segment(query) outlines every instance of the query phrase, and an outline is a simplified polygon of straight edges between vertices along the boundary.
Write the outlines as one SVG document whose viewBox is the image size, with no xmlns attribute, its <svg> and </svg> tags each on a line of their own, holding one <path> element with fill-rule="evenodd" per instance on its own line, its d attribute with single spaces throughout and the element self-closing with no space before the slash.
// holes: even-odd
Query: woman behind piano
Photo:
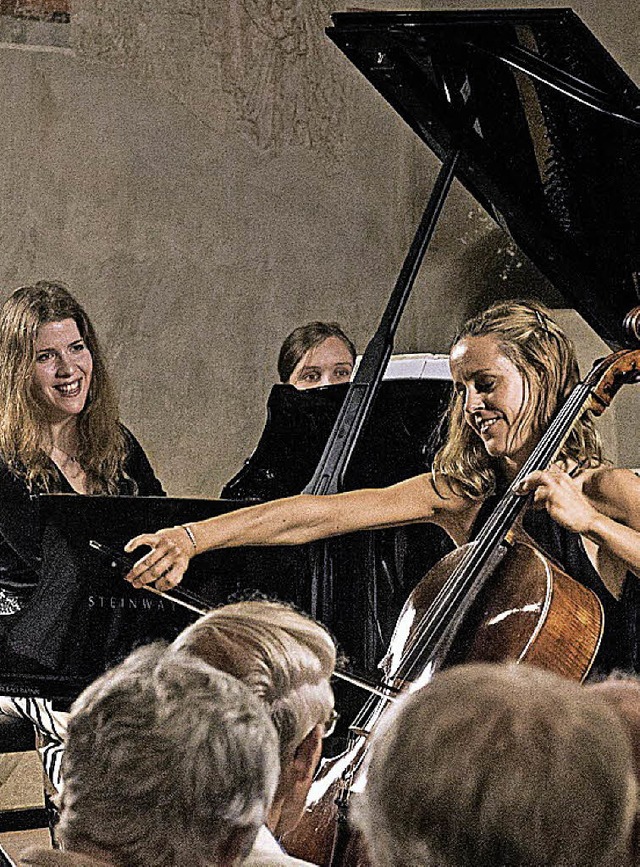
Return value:
<svg viewBox="0 0 640 867">
<path fill-rule="evenodd" d="M 449 356 L 455 391 L 450 405 L 447 441 L 436 455 L 433 471 L 384 489 L 359 490 L 328 496 L 300 495 L 238 510 L 216 518 L 139 536 L 125 547 L 130 551 L 143 544 L 153 546 L 126 577 L 137 587 L 153 581 L 161 591 L 178 584 L 192 556 L 208 549 L 244 545 L 296 544 L 359 530 L 430 521 L 441 526 L 458 545 L 474 537 L 501 493 L 509 486 L 549 423 L 556 410 L 580 379 L 573 345 L 544 308 L 532 302 L 507 302 L 495 305 L 467 322 L 455 339 Z M 521 483 L 520 494 L 533 494 L 532 526 L 524 527 L 567 572 L 598 595 L 605 610 L 605 633 L 594 670 L 640 669 L 638 583 L 640 572 L 640 480 L 632 471 L 606 466 L 590 414 L 577 422 L 554 463 L 548 470 L 531 474 Z"/>
<path fill-rule="evenodd" d="M 62 284 L 44 281 L 15 290 L 0 309 L 0 643 L 38 583 L 40 570 L 38 525 L 30 494 L 48 492 L 95 494 L 161 495 L 165 494 L 135 436 L 119 420 L 117 403 L 96 334 L 86 312 Z M 64 731 L 64 717 L 53 713 L 48 703 L 32 699 L 0 698 L 0 713 L 29 718 L 55 741 Z M 45 767 L 56 784 L 57 780 L 57 751 L 50 741 L 45 749 Z"/>
<path fill-rule="evenodd" d="M 292 395 L 287 395 L 283 406 L 278 398 L 259 444 L 245 461 L 242 467 L 222 488 L 221 498 L 236 500 L 273 500 L 302 490 L 314 468 L 309 469 L 307 454 L 313 455 L 314 449 L 305 446 L 303 461 L 295 452 L 291 454 L 290 434 L 300 422 L 291 408 L 309 406 L 306 401 L 291 400 Z M 356 348 L 350 339 L 336 322 L 313 321 L 292 330 L 282 343 L 276 364 L 281 385 L 292 385 L 298 392 L 350 382 L 356 358 Z"/>
<path fill-rule="evenodd" d="M 350 381 L 356 358 L 356 350 L 355 345 L 336 322 L 314 321 L 295 329 L 286 337 L 281 347 L 278 359 L 278 373 L 281 382 L 302 390 L 343 383 Z"/>
</svg>

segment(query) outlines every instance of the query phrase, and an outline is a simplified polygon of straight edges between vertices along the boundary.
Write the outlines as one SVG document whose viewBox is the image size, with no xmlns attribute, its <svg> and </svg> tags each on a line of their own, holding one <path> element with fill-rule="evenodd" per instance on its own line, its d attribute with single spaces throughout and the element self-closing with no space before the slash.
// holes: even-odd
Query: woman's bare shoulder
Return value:
<svg viewBox="0 0 640 867">
<path fill-rule="evenodd" d="M 636 516 L 636 522 L 640 520 L 640 475 L 635 471 L 630 469 L 607 466 L 602 466 L 588 471 L 583 474 L 583 491 L 590 499 L 603 508 L 611 517 L 628 523 L 631 516 Z"/>
<path fill-rule="evenodd" d="M 433 492 L 432 496 L 434 505 L 434 522 L 443 528 L 458 546 L 468 541 L 472 527 L 482 505 L 482 501 L 473 499 L 455 492 L 451 487 L 445 475 L 434 474 L 428 477 Z"/>
<path fill-rule="evenodd" d="M 585 491 L 589 490 L 594 493 L 615 491 L 620 485 L 625 490 L 629 489 L 634 490 L 640 489 L 640 470 L 635 470 L 607 465 L 602 465 L 596 468 L 585 471 L 582 475 Z"/>
</svg>

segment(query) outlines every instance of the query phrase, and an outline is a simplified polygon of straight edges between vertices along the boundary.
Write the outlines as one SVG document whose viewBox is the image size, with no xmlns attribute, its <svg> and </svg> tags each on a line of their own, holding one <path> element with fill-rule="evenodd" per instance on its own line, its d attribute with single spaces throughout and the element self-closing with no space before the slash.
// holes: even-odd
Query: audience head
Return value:
<svg viewBox="0 0 640 867">
<path fill-rule="evenodd" d="M 596 695 L 608 703 L 617 713 L 626 729 L 630 739 L 633 755 L 634 766 L 637 784 L 640 792 L 640 680 L 636 677 L 619 674 L 614 674 L 605 680 L 587 684 L 588 688 Z M 635 859 L 634 864 L 640 864 L 640 816 L 636 816 L 633 849 Z"/>
<path fill-rule="evenodd" d="M 525 441 L 544 432 L 559 405 L 564 401 L 579 380 L 579 372 L 575 349 L 571 340 L 553 319 L 546 308 L 534 301 L 508 301 L 495 304 L 468 320 L 456 335 L 451 348 L 452 366 L 457 354 L 472 347 L 475 352 L 493 348 L 514 367 L 522 381 L 523 397 L 521 407 L 510 435 L 511 439 Z M 465 396 L 463 391 L 454 391 L 448 413 L 448 437 L 434 460 L 434 469 L 449 478 L 455 491 L 477 498 L 492 493 L 495 487 L 495 467 L 483 441 L 470 424 L 465 414 Z M 601 445 L 590 414 L 586 414 L 572 429 L 558 457 L 559 462 L 596 466 L 602 461 Z"/>
<path fill-rule="evenodd" d="M 67 849 L 135 867 L 219 864 L 238 864 L 250 850 L 258 830 L 265 821 L 276 786 L 279 768 L 277 735 L 263 705 L 241 682 L 193 657 L 154 644 L 140 649 L 88 687 L 72 706 L 64 758 L 59 836 Z"/>
<path fill-rule="evenodd" d="M 356 347 L 336 322 L 328 323 L 316 321 L 297 328 L 288 335 L 281 348 L 278 360 L 278 371 L 281 382 L 291 384 L 300 390 L 350 381 L 356 357 Z"/>
<path fill-rule="evenodd" d="M 124 440 L 118 421 L 117 403 L 94 328 L 84 309 L 61 283 L 42 280 L 31 286 L 24 286 L 14 291 L 0 309 L 0 455 L 12 470 L 25 477 L 30 485 L 40 483 L 46 490 L 51 481 L 52 467 L 46 455 L 50 442 L 49 424 L 63 417 L 66 412 L 73 417 L 78 429 L 78 456 L 96 490 L 115 493 L 114 480 L 121 473 L 125 450 Z M 37 357 L 40 337 L 53 323 L 66 328 L 61 338 L 66 343 L 78 339 L 74 351 L 83 353 L 83 375 L 78 397 L 66 395 L 55 400 L 47 399 L 47 391 L 56 396 L 54 389 L 43 387 L 42 380 L 56 374 L 44 370 L 48 360 Z"/>
<path fill-rule="evenodd" d="M 250 688 L 266 705 L 279 736 L 280 745 L 281 777 L 269 822 L 271 828 L 281 833 L 291 829 L 299 820 L 311 780 L 321 752 L 321 742 L 334 715 L 334 701 L 330 681 L 336 662 L 335 644 L 324 627 L 285 604 L 261 600 L 253 600 L 223 606 L 210 612 L 190 626 L 176 640 L 173 646 L 235 676 Z"/>
<path fill-rule="evenodd" d="M 434 867 L 499 867 L 619 867 L 629 864 L 630 831 L 636 806 L 636 791 L 628 738 L 613 710 L 582 686 L 528 666 L 479 664 L 458 666 L 436 676 L 432 682 L 391 708 L 374 740 L 366 787 L 357 814 L 376 867 L 419 864 Z"/>
</svg>

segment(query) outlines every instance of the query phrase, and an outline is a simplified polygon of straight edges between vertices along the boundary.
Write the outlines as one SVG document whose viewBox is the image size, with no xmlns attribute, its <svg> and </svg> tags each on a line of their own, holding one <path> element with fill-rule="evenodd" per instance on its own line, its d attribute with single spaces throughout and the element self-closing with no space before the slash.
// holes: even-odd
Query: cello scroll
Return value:
<svg viewBox="0 0 640 867">
<path fill-rule="evenodd" d="M 632 350 L 621 350 L 610 355 L 597 364 L 592 371 L 589 378 L 594 384 L 591 391 L 591 399 L 588 408 L 597 416 L 603 413 L 623 385 L 640 382 L 640 348 Z M 638 326 L 640 328 L 640 312 Z"/>
</svg>

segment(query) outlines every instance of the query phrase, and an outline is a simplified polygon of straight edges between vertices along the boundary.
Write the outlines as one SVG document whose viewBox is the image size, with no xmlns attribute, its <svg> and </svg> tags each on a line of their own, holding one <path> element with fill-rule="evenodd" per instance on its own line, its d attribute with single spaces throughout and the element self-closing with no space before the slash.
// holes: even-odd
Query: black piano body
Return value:
<svg viewBox="0 0 640 867">
<path fill-rule="evenodd" d="M 307 390 L 297 390 L 293 385 L 279 384 L 272 387 L 267 403 L 265 428 L 255 449 L 239 471 L 221 490 L 222 499 L 263 501 L 300 493 L 312 477 L 349 388 L 348 383 Z M 392 485 L 425 470 L 439 442 L 441 421 L 445 413 L 450 393 L 450 382 L 443 378 L 390 379 L 383 381 L 376 397 L 372 416 L 358 441 L 344 478 L 344 490 Z"/>
<path fill-rule="evenodd" d="M 328 36 L 441 161 L 457 151 L 455 177 L 507 233 L 559 293 L 611 347 L 629 343 L 622 324 L 629 311 L 640 303 L 640 222 L 637 218 L 637 203 L 640 199 L 640 90 L 575 13 L 568 8 L 420 12 L 335 12 Z"/>
<path fill-rule="evenodd" d="M 4 639 L 4 650 L 0 662 L 0 690 L 11 694 L 36 695 L 70 701 L 100 673 L 124 657 L 134 647 L 157 639 L 171 641 L 197 614 L 151 592 L 136 590 L 123 580 L 123 566 L 91 548 L 92 539 L 118 552 L 130 536 L 157 527 L 206 518 L 239 507 L 233 502 L 157 497 L 86 497 L 64 494 L 38 496 L 39 519 L 42 532 L 42 576 L 35 592 Z M 252 562 L 250 549 L 207 554 L 195 560 L 183 584 L 202 600 L 202 608 L 213 607 L 232 596 L 238 588 L 246 561 Z M 268 596 L 276 596 L 268 577 L 281 574 L 279 548 L 266 552 L 265 567 L 255 587 Z"/>
</svg>

